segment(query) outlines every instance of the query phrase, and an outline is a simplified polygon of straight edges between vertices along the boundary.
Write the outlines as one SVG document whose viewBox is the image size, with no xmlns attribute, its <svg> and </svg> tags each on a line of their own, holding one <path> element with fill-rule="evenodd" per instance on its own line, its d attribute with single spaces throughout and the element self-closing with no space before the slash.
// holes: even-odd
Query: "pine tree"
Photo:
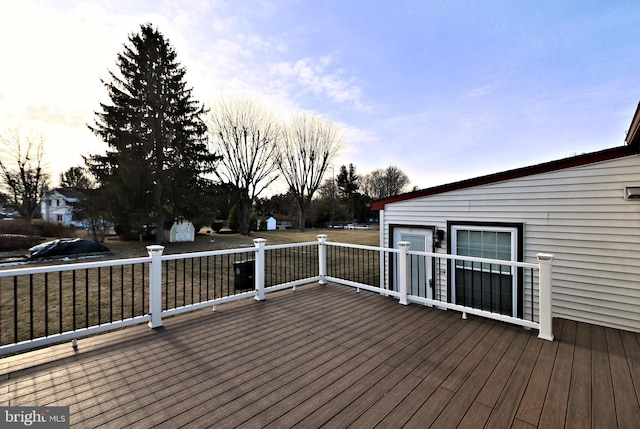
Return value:
<svg viewBox="0 0 640 429">
<path fill-rule="evenodd" d="M 150 24 L 144 24 L 139 33 L 130 35 L 123 51 L 118 54 L 116 63 L 119 73 L 110 72 L 110 81 L 101 80 L 108 92 L 111 104 L 101 103 L 102 112 L 96 112 L 95 124 L 88 127 L 110 146 L 105 155 L 91 155 L 85 158 L 87 166 L 98 182 L 102 201 L 109 201 L 111 214 L 115 223 L 135 226 L 156 223 L 156 242 L 163 242 L 165 218 L 191 215 L 198 206 L 197 198 L 204 184 L 202 174 L 212 171 L 216 157 L 208 151 L 205 125 L 201 117 L 206 111 L 203 105 L 192 98 L 192 89 L 186 87 L 185 76 L 186 70 L 177 61 L 176 52 L 162 34 Z"/>
<path fill-rule="evenodd" d="M 353 223 L 355 214 L 355 200 L 359 186 L 359 177 L 356 173 L 355 167 L 353 164 L 349 164 L 349 169 L 344 164 L 340 168 L 340 172 L 336 179 L 336 185 L 342 198 L 349 206 L 350 215 L 349 220 Z"/>
</svg>

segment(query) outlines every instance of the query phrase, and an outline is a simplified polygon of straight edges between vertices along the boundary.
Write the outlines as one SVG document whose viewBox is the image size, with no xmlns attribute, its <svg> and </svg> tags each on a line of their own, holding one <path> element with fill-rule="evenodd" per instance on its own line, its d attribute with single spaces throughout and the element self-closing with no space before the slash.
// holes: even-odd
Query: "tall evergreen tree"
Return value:
<svg viewBox="0 0 640 429">
<path fill-rule="evenodd" d="M 203 105 L 193 99 L 191 88 L 187 88 L 185 80 L 186 69 L 178 63 L 176 52 L 162 34 L 150 24 L 141 25 L 141 32 L 130 35 L 122 53 L 118 54 L 116 63 L 119 73 L 110 72 L 110 80 L 102 80 L 108 92 L 111 103 L 101 103 L 102 112 L 96 112 L 95 124 L 88 127 L 108 144 L 109 148 L 104 155 L 98 154 L 86 157 L 85 162 L 99 184 L 100 200 L 109 202 L 111 214 L 115 223 L 133 225 L 156 224 L 156 242 L 164 242 L 164 225 L 166 218 L 191 215 L 198 204 L 197 199 L 204 184 L 202 174 L 213 171 L 215 157 L 207 149 L 206 126 L 201 117 L 206 111 Z"/>
<path fill-rule="evenodd" d="M 77 166 L 71 167 L 67 170 L 59 174 L 59 180 L 61 189 L 62 188 L 70 189 L 78 191 L 92 188 L 93 186 L 91 179 L 84 168 Z"/>
<path fill-rule="evenodd" d="M 349 212 L 350 214 L 349 221 L 353 222 L 355 214 L 355 201 L 359 187 L 359 177 L 356 173 L 355 165 L 349 164 L 348 171 L 346 166 L 342 165 L 340 168 L 340 172 L 336 178 L 336 184 L 338 191 L 342 198 L 349 206 Z"/>
</svg>

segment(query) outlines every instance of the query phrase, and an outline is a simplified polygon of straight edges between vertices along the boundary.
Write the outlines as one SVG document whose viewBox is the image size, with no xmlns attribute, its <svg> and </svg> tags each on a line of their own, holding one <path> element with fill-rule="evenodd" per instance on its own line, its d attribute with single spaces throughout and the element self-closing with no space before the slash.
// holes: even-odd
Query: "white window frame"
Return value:
<svg viewBox="0 0 640 429">
<path fill-rule="evenodd" d="M 518 244 L 519 240 L 517 227 L 481 225 L 465 225 L 463 222 L 458 224 L 452 224 L 450 227 L 451 255 L 457 255 L 457 235 L 458 231 L 472 231 L 495 232 L 509 232 L 511 235 L 511 261 L 518 261 Z M 510 274 L 512 277 L 512 316 L 517 318 L 519 296 L 518 289 L 518 278 L 516 266 L 510 266 L 510 273 L 505 272 L 501 274 Z M 456 304 L 456 279 L 455 277 L 457 261 L 453 261 L 451 272 L 451 302 Z M 484 270 L 484 266 L 480 269 Z"/>
</svg>

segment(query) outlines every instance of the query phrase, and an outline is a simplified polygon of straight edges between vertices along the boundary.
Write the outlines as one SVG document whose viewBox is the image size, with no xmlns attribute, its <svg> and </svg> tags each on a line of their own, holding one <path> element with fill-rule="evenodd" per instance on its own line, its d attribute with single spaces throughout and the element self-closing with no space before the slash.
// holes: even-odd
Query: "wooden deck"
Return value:
<svg viewBox="0 0 640 429">
<path fill-rule="evenodd" d="M 537 332 L 478 318 L 461 319 L 459 313 L 414 305 L 404 306 L 389 298 L 336 285 L 311 285 L 267 296 L 264 302 L 249 301 L 223 305 L 215 312 L 203 310 L 165 320 L 165 327 L 155 331 L 141 325 L 81 340 L 77 353 L 67 344 L 0 359 L 0 405 L 44 406 L 70 405 L 72 427 L 177 427 L 253 428 L 269 427 L 390 428 L 462 427 L 521 428 L 640 428 L 640 334 L 562 320 L 554 320 L 555 342 L 537 339 Z"/>
</svg>

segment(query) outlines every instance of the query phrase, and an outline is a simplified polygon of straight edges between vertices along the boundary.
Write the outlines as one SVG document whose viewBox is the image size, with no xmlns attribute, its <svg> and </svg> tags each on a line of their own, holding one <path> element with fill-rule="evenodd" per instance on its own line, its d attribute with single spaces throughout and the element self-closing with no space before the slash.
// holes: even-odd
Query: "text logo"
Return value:
<svg viewBox="0 0 640 429">
<path fill-rule="evenodd" d="M 70 428 L 69 415 L 69 406 L 43 407 L 31 407 L 13 406 L 11 407 L 0 407 L 0 427 L 5 428 L 27 428 L 50 429 Z"/>
</svg>

